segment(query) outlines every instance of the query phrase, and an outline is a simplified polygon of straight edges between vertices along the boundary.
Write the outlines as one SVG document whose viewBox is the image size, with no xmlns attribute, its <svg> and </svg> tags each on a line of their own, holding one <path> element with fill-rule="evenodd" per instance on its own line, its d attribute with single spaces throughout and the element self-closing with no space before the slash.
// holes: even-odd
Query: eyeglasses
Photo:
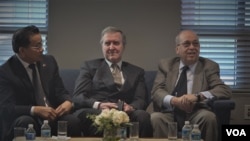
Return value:
<svg viewBox="0 0 250 141">
<path fill-rule="evenodd" d="M 43 47 L 42 46 L 31 46 L 33 47 L 29 47 L 35 50 L 40 50 L 38 51 L 43 50 Z"/>
<path fill-rule="evenodd" d="M 191 42 L 188 41 L 178 44 L 178 46 L 181 45 L 185 47 L 189 47 L 191 44 L 195 47 L 199 47 L 200 45 L 201 44 L 197 41 L 195 41 Z"/>
<path fill-rule="evenodd" d="M 42 50 L 43 48 L 43 44 L 41 43 L 39 43 L 30 47 L 31 48 L 35 50 Z"/>
</svg>

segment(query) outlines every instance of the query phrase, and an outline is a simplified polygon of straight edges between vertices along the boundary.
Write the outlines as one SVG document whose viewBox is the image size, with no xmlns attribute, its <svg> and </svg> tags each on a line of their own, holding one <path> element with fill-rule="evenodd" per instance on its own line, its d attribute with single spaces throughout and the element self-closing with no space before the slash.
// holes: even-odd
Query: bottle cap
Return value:
<svg viewBox="0 0 250 141">
<path fill-rule="evenodd" d="M 199 127 L 199 125 L 198 124 L 194 124 L 194 127 Z"/>
<path fill-rule="evenodd" d="M 48 120 L 44 120 L 44 123 L 48 123 Z"/>
<path fill-rule="evenodd" d="M 32 127 L 33 129 L 33 124 L 28 124 L 28 127 L 31 128 Z"/>
<path fill-rule="evenodd" d="M 189 124 L 190 122 L 189 121 L 185 121 L 185 124 Z"/>
</svg>

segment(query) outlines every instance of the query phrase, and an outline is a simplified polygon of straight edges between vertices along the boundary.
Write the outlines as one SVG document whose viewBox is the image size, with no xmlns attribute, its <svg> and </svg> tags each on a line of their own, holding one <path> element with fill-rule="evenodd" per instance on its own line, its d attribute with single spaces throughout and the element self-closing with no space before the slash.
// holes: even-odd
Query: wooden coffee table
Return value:
<svg viewBox="0 0 250 141">
<path fill-rule="evenodd" d="M 102 138 L 98 138 L 94 137 L 93 138 L 89 137 L 81 137 L 77 138 L 72 138 L 69 140 L 67 141 L 102 141 Z M 169 140 L 165 138 L 160 139 L 158 138 L 140 138 L 139 141 L 169 141 L 171 140 Z M 42 141 L 42 140 L 39 136 L 38 138 L 37 136 L 36 141 Z M 48 139 L 50 140 L 45 140 L 48 141 L 58 141 L 55 139 Z M 182 141 L 182 139 L 176 139 L 178 140 L 174 140 L 175 141 Z M 129 139 L 127 140 L 129 141 Z M 172 139 L 171 141 L 172 141 L 173 141 Z"/>
</svg>

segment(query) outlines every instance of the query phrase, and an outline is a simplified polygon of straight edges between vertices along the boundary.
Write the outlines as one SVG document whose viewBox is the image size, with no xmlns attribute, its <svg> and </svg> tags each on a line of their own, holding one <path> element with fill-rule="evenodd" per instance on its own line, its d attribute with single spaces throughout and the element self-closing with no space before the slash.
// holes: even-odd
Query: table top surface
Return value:
<svg viewBox="0 0 250 141">
<path fill-rule="evenodd" d="M 102 141 L 102 138 L 90 137 L 82 137 L 74 138 L 76 137 L 72 138 L 71 138 L 68 140 L 66 141 Z M 139 138 L 139 141 L 169 141 L 168 139 L 164 138 Z M 38 138 L 37 136 L 36 141 L 42 141 L 42 140 L 39 136 Z M 45 141 L 56 141 L 56 139 L 48 139 Z M 176 139 L 178 140 L 174 140 L 177 141 L 182 141 L 182 139 Z M 126 140 L 129 141 L 129 139 Z"/>
</svg>

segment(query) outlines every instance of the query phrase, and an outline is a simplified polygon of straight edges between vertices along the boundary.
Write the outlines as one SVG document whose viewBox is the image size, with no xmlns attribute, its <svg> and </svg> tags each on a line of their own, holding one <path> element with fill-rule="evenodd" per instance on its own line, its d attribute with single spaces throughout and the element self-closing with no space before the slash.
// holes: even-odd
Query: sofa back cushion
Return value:
<svg viewBox="0 0 250 141">
<path fill-rule="evenodd" d="M 59 72 L 62 79 L 65 87 L 69 92 L 72 96 L 73 95 L 75 84 L 75 82 L 79 74 L 79 70 L 75 69 L 61 69 Z"/>
<path fill-rule="evenodd" d="M 144 75 L 147 91 L 147 99 L 148 105 L 151 101 L 151 91 L 153 86 L 154 80 L 156 76 L 156 71 L 145 71 L 145 77 Z"/>
</svg>

